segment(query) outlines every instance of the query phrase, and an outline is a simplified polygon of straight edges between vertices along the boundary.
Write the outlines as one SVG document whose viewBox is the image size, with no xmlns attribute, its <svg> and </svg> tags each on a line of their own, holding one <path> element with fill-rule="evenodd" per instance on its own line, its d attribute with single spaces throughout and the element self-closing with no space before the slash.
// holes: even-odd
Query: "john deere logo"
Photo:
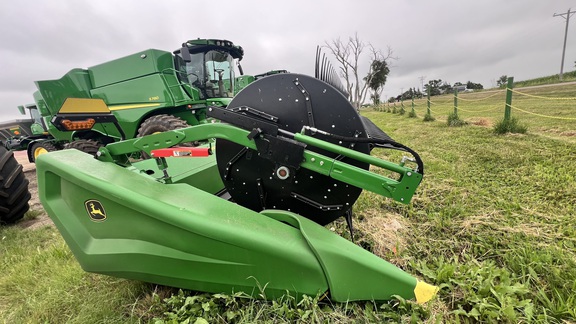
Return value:
<svg viewBox="0 0 576 324">
<path fill-rule="evenodd" d="M 106 218 L 106 213 L 102 205 L 99 201 L 95 200 L 86 200 L 85 205 L 86 209 L 90 217 L 93 221 L 100 222 L 104 221 Z"/>
</svg>

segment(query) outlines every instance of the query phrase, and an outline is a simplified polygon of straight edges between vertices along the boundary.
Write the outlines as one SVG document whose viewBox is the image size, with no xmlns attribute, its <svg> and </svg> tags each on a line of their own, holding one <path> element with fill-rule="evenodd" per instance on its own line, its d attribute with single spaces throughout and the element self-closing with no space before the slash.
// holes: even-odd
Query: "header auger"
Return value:
<svg viewBox="0 0 576 324">
<path fill-rule="evenodd" d="M 112 143 L 100 148 L 95 157 L 75 150 L 66 150 L 43 155 L 36 161 L 40 198 L 45 208 L 83 268 L 87 271 L 207 292 L 228 293 L 243 291 L 254 296 L 259 296 L 258 285 L 265 288 L 265 298 L 274 298 L 287 294 L 295 296 L 328 293 L 331 299 L 342 302 L 356 300 L 389 300 L 394 294 L 423 303 L 433 297 L 437 288 L 424 283 L 321 226 L 341 216 L 351 221 L 351 208 L 363 188 L 407 204 L 422 179 L 423 165 L 417 154 L 408 148 L 395 142 L 368 120 L 360 116 L 340 92 L 325 82 L 305 75 L 282 73 L 256 80 L 234 97 L 227 107 L 209 106 L 206 114 L 215 121 L 190 127 Z M 395 163 L 370 156 L 370 150 L 377 146 L 412 152 L 413 164 Z M 392 179 L 371 171 L 370 164 L 394 172 L 398 178 Z M 135 161 L 131 156 L 142 151 L 153 158 Z M 197 147 L 178 147 L 187 142 L 205 143 Z"/>
</svg>

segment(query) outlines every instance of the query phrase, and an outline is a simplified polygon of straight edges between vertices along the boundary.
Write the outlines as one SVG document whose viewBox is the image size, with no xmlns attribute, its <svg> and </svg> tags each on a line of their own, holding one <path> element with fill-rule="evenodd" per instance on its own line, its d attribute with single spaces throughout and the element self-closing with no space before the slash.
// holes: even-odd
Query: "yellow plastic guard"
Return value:
<svg viewBox="0 0 576 324">
<path fill-rule="evenodd" d="M 103 99 L 77 98 L 67 98 L 62 106 L 59 111 L 60 114 L 73 113 L 84 113 L 109 114 L 110 111 Z"/>
<path fill-rule="evenodd" d="M 414 292 L 416 299 L 417 303 L 422 304 L 427 302 L 435 296 L 439 289 L 437 286 L 434 286 L 423 282 L 417 281 L 416 288 L 415 286 Z"/>
<path fill-rule="evenodd" d="M 110 106 L 109 108 L 111 111 L 129 109 L 141 108 L 154 107 L 158 107 L 161 105 L 157 103 L 153 103 L 151 104 L 138 104 L 124 105 L 120 105 Z"/>
</svg>

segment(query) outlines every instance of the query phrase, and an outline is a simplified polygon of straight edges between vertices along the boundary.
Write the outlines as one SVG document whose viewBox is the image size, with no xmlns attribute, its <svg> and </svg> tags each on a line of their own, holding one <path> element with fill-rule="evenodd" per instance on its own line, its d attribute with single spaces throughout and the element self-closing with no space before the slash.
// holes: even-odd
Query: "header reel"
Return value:
<svg viewBox="0 0 576 324">
<path fill-rule="evenodd" d="M 302 168 L 303 163 L 323 165 L 332 159 L 359 170 L 368 170 L 370 163 L 345 155 L 339 148 L 351 150 L 368 156 L 374 146 L 406 150 L 404 146 L 394 142 L 371 122 L 358 114 L 342 93 L 327 83 L 308 76 L 296 74 L 279 74 L 258 80 L 239 93 L 232 101 L 227 110 L 209 109 L 208 115 L 227 123 L 248 130 L 257 147 L 256 152 L 227 139 L 217 139 L 217 161 L 220 175 L 233 200 L 243 206 L 256 211 L 267 209 L 280 209 L 295 212 L 323 225 L 348 214 L 363 189 L 312 169 Z M 299 131 L 315 139 L 336 145 L 328 149 L 295 140 L 295 135 Z M 321 154 L 325 159 L 307 158 L 303 155 L 305 150 Z"/>
</svg>

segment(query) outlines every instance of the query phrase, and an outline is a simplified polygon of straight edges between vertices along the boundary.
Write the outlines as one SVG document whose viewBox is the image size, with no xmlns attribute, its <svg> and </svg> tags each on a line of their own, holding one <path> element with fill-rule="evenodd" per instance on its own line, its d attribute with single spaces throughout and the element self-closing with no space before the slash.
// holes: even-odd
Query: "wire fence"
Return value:
<svg viewBox="0 0 576 324">
<path fill-rule="evenodd" d="M 566 85 L 559 88 L 550 88 L 546 86 L 517 89 L 513 89 L 513 78 L 510 78 L 506 89 L 482 92 L 465 92 L 459 93 L 456 89 L 452 96 L 430 97 L 380 105 L 376 106 L 375 110 L 395 113 L 409 109 L 409 117 L 415 117 L 419 114 L 424 114 L 426 119 L 433 120 L 437 117 L 445 116 L 455 118 L 464 117 L 473 119 L 478 118 L 509 120 L 514 110 L 514 118 L 527 122 L 542 129 L 561 131 L 576 131 L 576 85 Z"/>
</svg>

